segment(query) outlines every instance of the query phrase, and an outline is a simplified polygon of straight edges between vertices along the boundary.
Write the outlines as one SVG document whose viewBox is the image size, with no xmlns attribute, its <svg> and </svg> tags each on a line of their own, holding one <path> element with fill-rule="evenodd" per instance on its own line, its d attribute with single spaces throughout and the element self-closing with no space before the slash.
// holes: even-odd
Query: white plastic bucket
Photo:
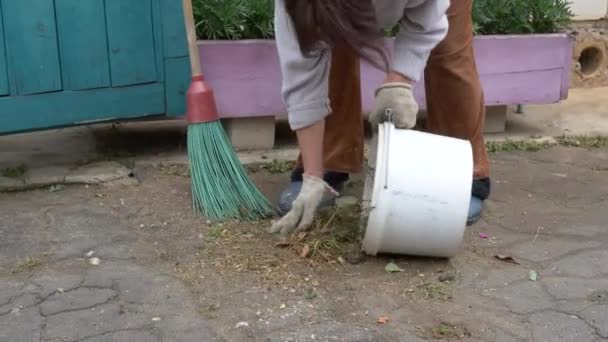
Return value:
<svg viewBox="0 0 608 342">
<path fill-rule="evenodd" d="M 374 255 L 384 253 L 449 258 L 456 255 L 462 244 L 470 201 L 473 172 L 473 159 L 471 143 L 467 141 L 410 130 L 395 129 L 394 124 L 380 124 L 377 146 L 374 175 L 366 229 L 362 248 L 367 254 Z"/>
</svg>

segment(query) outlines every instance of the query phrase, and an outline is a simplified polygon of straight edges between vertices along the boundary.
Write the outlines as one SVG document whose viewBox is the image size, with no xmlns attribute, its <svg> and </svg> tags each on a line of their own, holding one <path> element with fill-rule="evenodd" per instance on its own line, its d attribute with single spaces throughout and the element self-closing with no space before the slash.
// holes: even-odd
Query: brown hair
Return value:
<svg viewBox="0 0 608 342">
<path fill-rule="evenodd" d="M 321 48 L 324 43 L 330 47 L 342 44 L 346 44 L 351 48 L 361 57 L 380 69 L 388 70 L 388 56 L 383 44 L 383 34 L 377 23 L 374 5 L 372 0 L 285 0 L 286 10 L 293 22 L 299 44 L 303 54 L 308 55 Z"/>
</svg>

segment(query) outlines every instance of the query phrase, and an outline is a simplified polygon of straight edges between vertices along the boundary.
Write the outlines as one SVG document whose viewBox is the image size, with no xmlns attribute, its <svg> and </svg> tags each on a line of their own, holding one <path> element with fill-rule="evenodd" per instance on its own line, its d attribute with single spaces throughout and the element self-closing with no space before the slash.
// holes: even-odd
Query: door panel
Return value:
<svg viewBox="0 0 608 342">
<path fill-rule="evenodd" d="M 57 127 L 128 118 L 132 118 L 163 114 L 165 109 L 163 84 L 157 83 L 120 88 L 103 88 L 84 91 L 71 91 L 51 93 L 30 96 L 0 97 L 0 107 L 3 115 L 0 115 L 0 134 L 21 132 L 28 131 L 42 127 Z"/>
<path fill-rule="evenodd" d="M 0 135 L 32 131 L 105 121 L 167 115 L 167 103 L 171 103 L 170 116 L 182 115 L 185 107 L 185 92 L 189 83 L 188 55 L 180 2 L 176 0 L 0 0 L 0 94 Z"/>
<path fill-rule="evenodd" d="M 2 12 L 1 5 L 0 7 L 0 96 L 4 96 L 9 94 L 8 77 L 7 71 L 6 56 L 4 45 L 4 38 L 3 27 Z"/>
<path fill-rule="evenodd" d="M 53 0 L 2 0 L 6 50 L 8 62 L 8 72 L 13 94 L 25 95 L 62 90 L 57 40 L 54 6 Z"/>
<path fill-rule="evenodd" d="M 154 27 L 152 15 L 152 0 L 106 0 L 106 12 L 112 86 L 116 87 L 155 82 L 158 81 L 155 56 Z"/>
<path fill-rule="evenodd" d="M 105 17 L 104 0 L 55 0 L 58 34 L 64 90 L 80 90 L 106 87 L 110 87 L 110 72 Z"/>
</svg>

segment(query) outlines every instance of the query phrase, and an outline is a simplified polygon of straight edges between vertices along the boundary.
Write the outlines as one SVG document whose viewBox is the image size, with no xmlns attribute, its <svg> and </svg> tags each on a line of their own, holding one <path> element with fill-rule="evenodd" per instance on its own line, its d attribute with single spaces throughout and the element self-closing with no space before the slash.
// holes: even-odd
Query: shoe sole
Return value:
<svg viewBox="0 0 608 342">
<path fill-rule="evenodd" d="M 481 215 L 474 217 L 467 220 L 467 226 L 469 227 L 473 225 L 478 222 L 481 217 Z"/>
</svg>

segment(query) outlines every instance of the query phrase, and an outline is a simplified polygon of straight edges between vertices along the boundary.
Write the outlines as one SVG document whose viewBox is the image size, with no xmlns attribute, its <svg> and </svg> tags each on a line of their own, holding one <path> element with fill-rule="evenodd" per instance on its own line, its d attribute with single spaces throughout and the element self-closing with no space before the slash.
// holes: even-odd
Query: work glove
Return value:
<svg viewBox="0 0 608 342">
<path fill-rule="evenodd" d="M 382 86 L 376 91 L 374 108 L 371 114 L 369 120 L 375 132 L 379 124 L 389 120 L 389 115 L 396 128 L 403 129 L 410 129 L 415 126 L 419 107 L 413 95 L 412 85 L 405 83 L 387 83 Z"/>
<path fill-rule="evenodd" d="M 326 197 L 337 197 L 338 193 L 333 189 L 326 182 L 319 178 L 304 174 L 303 177 L 303 183 L 299 195 L 293 202 L 291 211 L 271 227 L 270 231 L 274 234 L 279 232 L 283 235 L 287 235 L 292 232 L 299 232 L 309 230 L 314 222 L 317 209 Z"/>
</svg>

